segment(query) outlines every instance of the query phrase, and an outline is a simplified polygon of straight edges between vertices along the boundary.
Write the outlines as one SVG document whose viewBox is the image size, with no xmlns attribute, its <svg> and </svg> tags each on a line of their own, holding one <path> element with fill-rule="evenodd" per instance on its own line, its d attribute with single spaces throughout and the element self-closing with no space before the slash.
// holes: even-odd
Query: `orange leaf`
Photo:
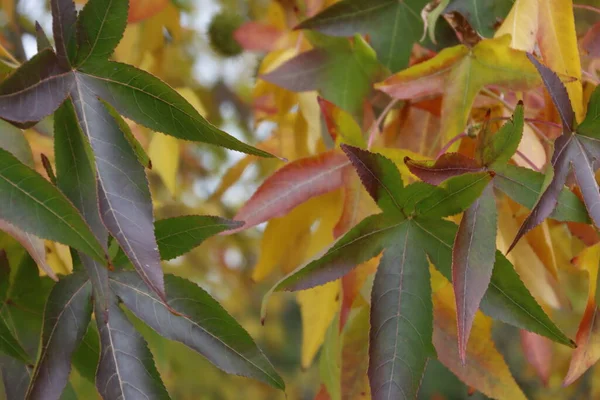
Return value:
<svg viewBox="0 0 600 400">
<path fill-rule="evenodd" d="M 534 368 L 537 374 L 545 385 L 547 385 L 550 376 L 552 364 L 552 344 L 550 340 L 544 337 L 522 329 L 520 332 L 522 348 L 525 356 L 530 365 Z"/>
<path fill-rule="evenodd" d="M 128 23 L 135 23 L 151 17 L 163 10 L 169 4 L 169 0 L 129 0 L 129 6 Z"/>
</svg>

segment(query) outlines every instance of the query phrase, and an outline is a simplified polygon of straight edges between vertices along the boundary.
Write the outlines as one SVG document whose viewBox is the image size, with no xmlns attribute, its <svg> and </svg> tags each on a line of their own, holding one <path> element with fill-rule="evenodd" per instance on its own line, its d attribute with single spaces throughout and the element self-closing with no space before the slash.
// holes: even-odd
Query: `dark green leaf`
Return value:
<svg viewBox="0 0 600 400">
<path fill-rule="evenodd" d="M 153 130 L 183 139 L 214 144 L 234 150 L 266 157 L 272 157 L 270 154 L 246 144 L 236 139 L 212 125 L 201 116 L 196 109 L 174 90 L 160 80 L 148 73 L 129 65 L 112 62 L 97 63 L 87 65 L 82 69 L 82 73 L 78 73 L 78 78 L 98 96 L 109 103 L 125 116 Z"/>
<path fill-rule="evenodd" d="M 501 253 L 496 251 L 496 260 L 489 287 L 480 305 L 482 311 L 491 317 L 522 329 L 537 333 L 559 343 L 565 344 L 572 347 L 573 343 L 552 321 L 538 304 L 522 282 L 510 263 Z M 452 245 L 458 229 L 454 223 L 443 220 L 432 221 L 420 218 L 412 220 L 422 233 L 419 243 L 424 247 L 432 263 L 448 280 L 452 280 Z"/>
<path fill-rule="evenodd" d="M 377 53 L 379 60 L 394 73 L 408 66 L 408 62 L 414 43 L 419 41 L 423 33 L 422 10 L 428 2 L 427 0 L 408 0 L 404 1 L 390 0 L 374 0 L 370 1 L 358 0 L 343 0 L 326 9 L 313 17 L 302 22 L 297 28 L 304 29 L 313 29 L 329 35 L 338 36 L 352 36 L 357 33 L 369 35 L 373 47 Z"/>
<path fill-rule="evenodd" d="M 128 308 L 139 318 L 164 337 L 181 342 L 202 354 L 214 364 L 226 372 L 249 377 L 259 380 L 279 389 L 284 389 L 284 383 L 272 366 L 245 330 L 211 297 L 197 285 L 178 277 L 167 275 L 165 281 L 167 296 L 167 303 L 182 316 L 175 316 L 154 293 L 150 292 L 134 272 L 119 272 L 111 275 L 111 287 Z"/>
<path fill-rule="evenodd" d="M 512 199 L 522 205 L 530 209 L 534 207 L 542 189 L 544 179 L 544 175 L 530 169 L 509 164 L 495 169 L 494 185 Z M 585 206 L 575 194 L 566 188 L 563 188 L 558 197 L 558 202 L 556 207 L 550 217 L 559 221 L 569 221 L 585 223 L 590 222 Z"/>
<path fill-rule="evenodd" d="M 496 248 L 497 216 L 496 203 L 493 190 L 493 183 L 489 182 L 479 198 L 466 210 L 462 217 L 454 243 L 452 254 L 452 267 L 453 285 L 456 301 L 458 336 L 458 348 L 462 363 L 466 363 L 467 344 L 473 322 L 481 301 L 489 285 L 494 265 Z"/>
<path fill-rule="evenodd" d="M 443 185 L 437 188 L 427 197 L 420 201 L 416 205 L 416 214 L 422 215 L 431 218 L 436 218 L 455 215 L 467 209 L 473 201 L 479 197 L 483 190 L 491 180 L 491 175 L 487 172 L 480 172 L 478 173 L 469 173 L 453 177 L 445 181 Z"/>
<path fill-rule="evenodd" d="M 16 359 L 22 362 L 26 363 L 30 363 L 30 358 L 14 336 L 3 320 L 0 319 L 0 352 Z"/>
<path fill-rule="evenodd" d="M 585 136 L 593 137 L 597 138 L 600 134 L 600 86 L 597 86 L 592 95 L 589 101 L 587 109 L 587 113 L 585 119 L 577 126 L 576 130 L 578 134 Z"/>
<path fill-rule="evenodd" d="M 0 120 L 0 148 L 1 148 L 11 153 L 20 161 L 24 164 L 30 167 L 34 168 L 34 163 L 32 151 L 28 141 L 21 130 L 17 128 L 5 121 Z"/>
<path fill-rule="evenodd" d="M 20 361 L 6 356 L 0 356 L 0 367 L 6 400 L 23 400 L 27 390 L 30 376 L 30 372 L 27 366 Z"/>
<path fill-rule="evenodd" d="M 121 131 L 134 151 L 139 162 L 145 167 L 151 169 L 151 160 L 142 146 L 139 142 L 135 137 L 129 126 L 126 122 L 114 108 L 110 104 L 103 102 L 110 114 L 116 121 Z"/>
<path fill-rule="evenodd" d="M 184 254 L 202 243 L 204 240 L 221 232 L 243 226 L 243 222 L 230 220 L 220 217 L 190 215 L 159 220 L 155 222 L 155 230 L 160 254 L 162 260 L 169 260 Z"/>
<path fill-rule="evenodd" d="M 381 70 L 373 51 L 360 37 L 356 37 L 352 45 L 347 39 L 330 38 L 327 44 L 303 53 L 287 61 L 273 71 L 260 77 L 265 80 L 289 90 L 298 92 L 315 90 L 319 90 L 322 97 L 343 109 L 356 116 L 362 116 L 363 100 L 371 92 L 373 82 Z"/>
<path fill-rule="evenodd" d="M 149 286 L 164 298 L 164 286 L 162 269 L 154 232 L 152 201 L 144 168 L 138 161 L 134 152 L 114 119 L 100 100 L 83 85 L 78 82 L 77 89 L 72 93 L 75 112 L 80 126 L 90 142 L 95 158 L 98 182 L 98 192 L 100 215 L 104 224 L 110 233 L 118 242 L 140 275 Z"/>
<path fill-rule="evenodd" d="M 429 269 L 425 253 L 418 242 L 415 242 L 415 227 L 409 222 L 394 231 L 393 244 L 385 250 L 376 274 L 371 295 L 371 317 L 369 370 L 368 372 L 373 400 L 388 399 L 408 399 L 416 397 L 428 358 L 436 354 L 432 343 L 433 317 Z"/>
<path fill-rule="evenodd" d="M 0 148 L 0 218 L 16 226 L 24 231 L 46 239 L 52 240 L 72 246 L 100 260 L 105 260 L 104 251 L 78 212 L 59 190 L 35 171 L 21 163 L 12 155 Z"/>
<path fill-rule="evenodd" d="M 74 82 L 74 76 L 71 71 L 59 65 L 58 57 L 49 49 L 45 49 L 25 63 L 8 77 L 0 85 L 0 117 L 7 120 L 23 124 L 29 124 L 37 122 L 55 111 L 67 96 Z"/>
<path fill-rule="evenodd" d="M 100 316 L 96 315 L 101 345 L 101 355 L 96 376 L 96 386 L 101 396 L 105 399 L 144 399 L 148 400 L 163 399 L 170 399 L 154 363 L 153 357 L 144 340 L 114 301 L 108 311 L 110 318 L 106 321 Z"/>
<path fill-rule="evenodd" d="M 497 22 L 505 19 L 514 3 L 514 0 L 499 0 L 491 1 L 465 0 L 452 0 L 444 11 L 446 13 L 457 12 L 464 16 L 473 28 L 482 36 L 488 38 L 493 37 L 496 29 Z"/>
<path fill-rule="evenodd" d="M 76 114 L 70 98 L 55 113 L 54 142 L 57 173 L 57 183 L 60 190 L 71 200 L 81 213 L 100 243 L 106 243 L 108 234 L 101 220 L 98 207 L 97 184 L 92 160 L 90 156 L 91 151 L 78 124 Z M 84 254 L 78 254 L 92 281 L 95 300 L 100 307 L 106 310 L 108 306 L 108 273 L 106 267 L 92 259 Z"/>
<path fill-rule="evenodd" d="M 53 22 L 53 32 L 56 48 L 58 58 L 61 65 L 67 68 L 71 66 L 71 61 L 75 58 L 76 48 L 75 38 L 77 14 L 73 0 L 50 0 Z"/>
<path fill-rule="evenodd" d="M 26 397 L 26 399 L 42 399 L 46 400 L 59 399 L 68 381 L 71 365 L 71 355 L 79 345 L 87 329 L 92 313 L 91 295 L 92 291 L 90 281 L 84 273 L 70 275 L 64 278 L 54 286 L 48 299 L 45 310 L 40 353 L 31 380 Z"/>
<path fill-rule="evenodd" d="M 317 286 L 332 281 L 341 277 L 358 265 L 375 257 L 387 246 L 392 245 L 395 232 L 408 220 L 400 220 L 389 217 L 385 214 L 377 214 L 366 218 L 350 230 L 340 239 L 320 258 L 309 263 L 305 266 L 298 269 L 282 279 L 273 287 L 273 291 L 287 290 L 292 291 L 302 290 Z"/>
<path fill-rule="evenodd" d="M 402 179 L 398 170 L 394 163 L 380 154 L 372 153 L 366 150 L 344 144 L 341 147 L 348 157 L 367 191 L 383 212 L 392 214 L 404 212 L 398 199 L 399 199 L 402 193 L 403 187 Z"/>
<path fill-rule="evenodd" d="M 89 0 L 80 13 L 77 22 L 77 42 L 79 46 L 79 50 L 75 64 L 78 66 L 83 66 L 98 60 L 104 60 L 110 56 L 118 44 L 122 37 L 127 23 L 128 7 L 128 0 Z"/>
<path fill-rule="evenodd" d="M 10 264 L 5 250 L 3 248 L 0 252 L 0 302 L 4 302 L 6 298 L 8 291 L 10 283 Z"/>
</svg>

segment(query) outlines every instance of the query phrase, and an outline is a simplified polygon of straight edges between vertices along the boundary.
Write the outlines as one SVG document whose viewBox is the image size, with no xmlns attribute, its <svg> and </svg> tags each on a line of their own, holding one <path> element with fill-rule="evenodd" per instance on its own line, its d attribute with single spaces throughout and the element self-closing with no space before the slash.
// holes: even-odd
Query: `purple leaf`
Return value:
<svg viewBox="0 0 600 400">
<path fill-rule="evenodd" d="M 69 68 L 74 57 L 74 51 L 76 50 L 74 38 L 75 38 L 75 31 L 77 16 L 75 5 L 72 0 L 51 0 L 51 8 L 53 19 L 53 33 L 56 46 L 57 55 L 60 65 L 66 68 Z"/>
<path fill-rule="evenodd" d="M 461 174 L 484 171 L 484 169 L 476 160 L 458 153 L 445 153 L 434 161 L 427 161 L 413 160 L 408 157 L 405 158 L 405 163 L 411 172 L 423 181 L 433 185 L 438 185 L 447 179 Z"/>
</svg>

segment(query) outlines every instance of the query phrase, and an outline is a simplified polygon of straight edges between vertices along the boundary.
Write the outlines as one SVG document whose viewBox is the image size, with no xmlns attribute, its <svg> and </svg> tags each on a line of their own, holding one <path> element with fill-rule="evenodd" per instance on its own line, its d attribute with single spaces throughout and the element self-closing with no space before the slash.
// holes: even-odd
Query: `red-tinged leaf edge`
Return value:
<svg viewBox="0 0 600 400">
<path fill-rule="evenodd" d="M 437 186 L 449 178 L 466 173 L 482 172 L 485 169 L 475 160 L 460 153 L 445 153 L 438 158 L 434 162 L 422 160 L 414 160 L 407 156 L 404 161 L 410 171 L 421 180 L 427 183 Z"/>
</svg>

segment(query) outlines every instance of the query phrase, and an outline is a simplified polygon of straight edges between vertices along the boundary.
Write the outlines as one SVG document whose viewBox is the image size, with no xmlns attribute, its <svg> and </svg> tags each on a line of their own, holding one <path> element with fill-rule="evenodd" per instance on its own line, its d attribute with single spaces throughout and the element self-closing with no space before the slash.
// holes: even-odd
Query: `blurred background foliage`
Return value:
<svg viewBox="0 0 600 400">
<path fill-rule="evenodd" d="M 311 15 L 335 2 L 330 0 L 131 0 L 130 23 L 114 55 L 114 59 L 131 64 L 155 74 L 179 91 L 210 121 L 232 135 L 291 160 L 318 153 L 326 146 L 319 108 L 307 103 L 315 99 L 315 93 L 293 93 L 257 79 L 257 75 L 273 68 L 309 46 L 299 32 L 290 30 L 298 21 L 298 15 Z M 320 393 L 321 383 L 327 380 L 327 351 L 333 348 L 337 335 L 326 335 L 324 348 L 319 351 L 319 344 L 302 352 L 303 325 L 301 311 L 294 295 L 276 295 L 270 301 L 268 318 L 262 327 L 260 320 L 261 297 L 276 280 L 322 249 L 301 236 L 302 232 L 288 227 L 304 221 L 313 231 L 327 222 L 324 212 L 309 204 L 281 221 L 277 233 L 261 244 L 266 224 L 234 235 L 213 237 L 185 256 L 164 263 L 165 272 L 187 277 L 211 293 L 255 338 L 287 383 L 287 399 L 327 398 Z M 129 122 L 136 137 L 149 153 L 153 167 L 149 174 L 157 218 L 187 214 L 216 215 L 231 218 L 267 176 L 284 163 L 276 159 L 262 159 L 210 146 L 184 143 Z M 181 345 L 161 338 L 140 322 L 136 321 L 152 349 L 157 366 L 173 399 L 284 399 L 283 394 L 260 383 L 222 373 L 200 356 Z M 568 367 L 569 349 L 553 345 L 553 369 L 546 386 L 542 384 L 534 369 L 525 359 L 519 331 L 506 325 L 496 324 L 494 330 L 495 344 L 503 354 L 516 380 L 531 399 L 552 399 L 559 393 L 574 399 L 599 398 L 600 394 L 600 368 L 593 368 L 579 381 L 565 390 L 559 385 Z M 0 0 L 0 56 L 9 63 L 21 62 L 35 54 L 35 21 L 39 22 L 46 32 L 51 32 L 51 17 L 45 0 Z M 387 146 L 394 147 L 401 141 L 410 150 L 433 156 L 442 146 L 427 136 L 439 129 L 439 119 L 418 108 L 408 107 L 394 112 L 384 134 Z M 481 399 L 486 397 L 471 391 L 437 361 L 430 360 L 419 397 L 423 399 Z M 572 302 L 573 312 L 554 312 L 553 317 L 573 338 L 585 303 L 587 287 L 581 271 L 570 271 L 561 278 Z M 42 153 L 53 161 L 51 120 L 46 120 L 26 132 L 38 171 L 45 175 L 41 160 Z M 252 21 L 268 23 L 273 29 L 265 34 L 265 43 L 235 42 L 234 31 L 243 24 Z M 47 242 L 48 262 L 58 272 L 67 274 L 72 265 L 68 252 L 63 246 Z M 96 399 L 95 387 L 73 370 L 72 383 L 80 399 Z M 584 34 L 599 16 L 576 9 L 577 30 Z M 368 384 L 355 381 L 358 389 L 352 399 L 369 399 Z M 358 338 L 356 353 L 366 352 L 368 342 L 363 332 L 353 332 Z M 326 330 L 332 320 L 326 318 L 319 327 L 304 323 L 304 329 Z M 350 316 L 350 321 L 366 317 L 359 303 Z M 581 247 L 575 246 L 560 251 L 569 260 Z M 403 132 L 422 132 L 418 139 L 402 140 Z M 338 206 L 335 192 L 327 202 Z M 365 357 L 356 360 L 366 368 Z M 366 289 L 362 300 L 369 297 Z"/>
</svg>

